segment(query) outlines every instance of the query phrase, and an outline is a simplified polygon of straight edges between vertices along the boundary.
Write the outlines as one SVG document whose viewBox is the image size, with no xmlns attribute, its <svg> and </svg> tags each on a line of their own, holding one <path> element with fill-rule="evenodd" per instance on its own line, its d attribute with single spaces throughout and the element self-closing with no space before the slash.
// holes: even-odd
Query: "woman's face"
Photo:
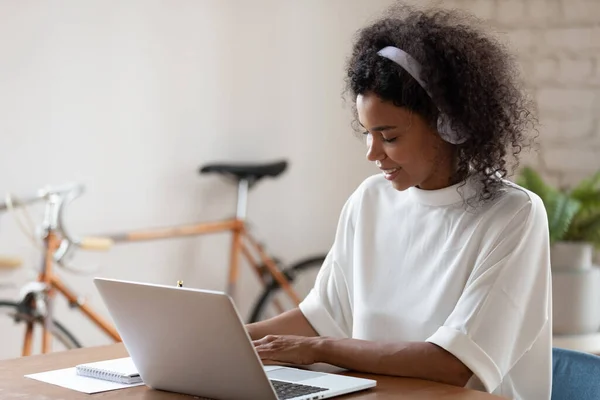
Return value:
<svg viewBox="0 0 600 400">
<path fill-rule="evenodd" d="M 374 162 L 382 171 L 386 179 L 390 181 L 395 189 L 402 190 L 415 186 L 425 190 L 432 190 L 450 186 L 454 168 L 454 149 L 452 145 L 442 140 L 436 131 L 420 116 L 405 108 L 399 107 L 390 102 L 384 101 L 374 94 L 358 95 L 356 101 L 359 121 L 364 128 L 368 146 L 367 159 Z"/>
</svg>

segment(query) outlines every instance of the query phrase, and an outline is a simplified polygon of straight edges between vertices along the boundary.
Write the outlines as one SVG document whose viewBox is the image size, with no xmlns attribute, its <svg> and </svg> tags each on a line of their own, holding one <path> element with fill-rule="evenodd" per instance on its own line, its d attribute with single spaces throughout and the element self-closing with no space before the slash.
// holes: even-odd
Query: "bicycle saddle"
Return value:
<svg viewBox="0 0 600 400">
<path fill-rule="evenodd" d="M 222 163 L 208 164 L 201 167 L 200 174 L 213 173 L 217 173 L 225 175 L 232 175 L 239 180 L 245 179 L 251 182 L 255 182 L 264 177 L 276 177 L 281 174 L 286 170 L 288 163 L 284 160 L 270 163 L 252 163 L 238 164 Z"/>
</svg>

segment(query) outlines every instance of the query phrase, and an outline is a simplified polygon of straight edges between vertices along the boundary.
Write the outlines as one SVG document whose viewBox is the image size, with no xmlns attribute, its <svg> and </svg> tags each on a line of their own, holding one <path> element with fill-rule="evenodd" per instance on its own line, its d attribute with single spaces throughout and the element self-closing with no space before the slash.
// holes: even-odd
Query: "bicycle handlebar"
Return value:
<svg viewBox="0 0 600 400">
<path fill-rule="evenodd" d="M 107 251 L 113 246 L 114 242 L 111 238 L 103 237 L 84 237 L 78 244 L 79 247 L 85 250 L 100 251 Z"/>
<path fill-rule="evenodd" d="M 53 257 L 56 262 L 66 268 L 66 263 L 72 252 L 74 247 L 80 248 L 86 250 L 104 251 L 109 250 L 113 243 L 111 239 L 107 238 L 93 237 L 76 238 L 72 236 L 66 228 L 63 220 L 66 206 L 78 197 L 82 195 L 85 189 L 83 185 L 75 183 L 53 186 L 47 186 L 37 191 L 37 193 L 28 195 L 23 197 L 19 197 L 9 194 L 6 197 L 6 201 L 0 203 L 0 212 L 9 209 L 14 209 L 42 202 L 46 203 L 46 208 L 45 223 L 60 234 L 61 242 Z M 15 258 L 4 258 L 0 257 L 0 267 L 4 266 L 9 267 L 17 267 L 22 262 Z"/>
<path fill-rule="evenodd" d="M 4 256 L 0 255 L 0 269 L 15 269 L 21 266 L 22 265 L 22 261 L 20 258 L 16 257 L 8 256 Z"/>
<path fill-rule="evenodd" d="M 22 196 L 16 197 L 10 194 L 6 195 L 6 200 L 0 202 L 0 212 L 9 209 L 9 204 L 12 203 L 13 207 L 17 208 L 22 206 L 29 205 L 48 200 L 52 196 L 71 195 L 76 192 L 76 195 L 72 199 L 82 194 L 84 190 L 84 186 L 80 184 L 72 183 L 71 184 L 67 184 L 55 186 L 47 186 L 37 191 L 37 193 L 21 197 Z M 15 198 L 17 204 L 15 204 Z"/>
<path fill-rule="evenodd" d="M 42 200 L 43 198 L 38 195 L 32 196 L 34 195 L 30 195 L 26 197 L 22 197 L 18 199 L 19 206 L 29 205 L 37 202 Z M 0 202 L 0 212 L 4 211 L 9 209 L 9 203 L 7 202 Z M 11 195 L 6 195 L 9 196 Z"/>
</svg>

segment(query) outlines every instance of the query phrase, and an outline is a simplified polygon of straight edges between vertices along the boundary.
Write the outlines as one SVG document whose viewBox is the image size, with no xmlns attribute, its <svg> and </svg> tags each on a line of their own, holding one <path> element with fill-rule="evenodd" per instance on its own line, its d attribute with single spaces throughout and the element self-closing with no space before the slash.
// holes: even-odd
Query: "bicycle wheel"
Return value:
<svg viewBox="0 0 600 400">
<path fill-rule="evenodd" d="M 276 280 L 272 279 L 267 285 L 253 308 L 249 322 L 250 323 L 268 319 L 288 310 L 295 308 L 295 304 L 289 297 Z M 317 275 L 325 259 L 324 255 L 303 260 L 288 268 L 282 271 L 291 284 L 297 295 L 302 299 L 306 296 L 313 286 Z"/>
<path fill-rule="evenodd" d="M 4 331 L 10 322 L 8 320 L 12 320 L 13 325 L 17 325 L 21 328 L 19 334 L 24 335 L 27 321 L 33 321 L 36 326 L 37 330 L 41 330 L 42 325 L 42 321 L 39 317 L 35 316 L 34 311 L 29 307 L 23 304 L 17 303 L 12 301 L 0 300 L 0 324 L 2 324 Z M 53 319 L 51 334 L 59 346 L 53 346 L 53 350 L 67 350 L 82 347 L 81 343 L 74 336 L 64 325 Z M 22 346 L 21 342 L 18 346 Z"/>
</svg>

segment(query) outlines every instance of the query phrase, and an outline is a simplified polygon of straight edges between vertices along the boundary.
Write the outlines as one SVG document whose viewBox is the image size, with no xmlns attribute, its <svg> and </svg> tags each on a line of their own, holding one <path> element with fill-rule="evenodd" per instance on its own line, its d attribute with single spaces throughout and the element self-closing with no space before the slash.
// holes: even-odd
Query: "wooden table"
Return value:
<svg viewBox="0 0 600 400">
<path fill-rule="evenodd" d="M 127 352 L 121 343 L 106 346 L 94 347 L 0 361 L 0 399 L 52 400 L 57 399 L 65 400 L 84 399 L 121 399 L 130 400 L 134 399 L 155 400 L 180 399 L 192 399 L 195 397 L 150 389 L 145 386 L 140 386 L 119 390 L 94 394 L 86 394 L 24 377 L 23 375 L 76 366 L 76 364 L 128 356 Z M 492 400 L 501 398 L 488 394 L 421 380 L 353 373 L 349 375 L 360 376 L 377 380 L 377 387 L 369 390 L 336 398 L 341 400 L 350 399 L 377 400 L 406 399 L 469 400 Z"/>
</svg>

